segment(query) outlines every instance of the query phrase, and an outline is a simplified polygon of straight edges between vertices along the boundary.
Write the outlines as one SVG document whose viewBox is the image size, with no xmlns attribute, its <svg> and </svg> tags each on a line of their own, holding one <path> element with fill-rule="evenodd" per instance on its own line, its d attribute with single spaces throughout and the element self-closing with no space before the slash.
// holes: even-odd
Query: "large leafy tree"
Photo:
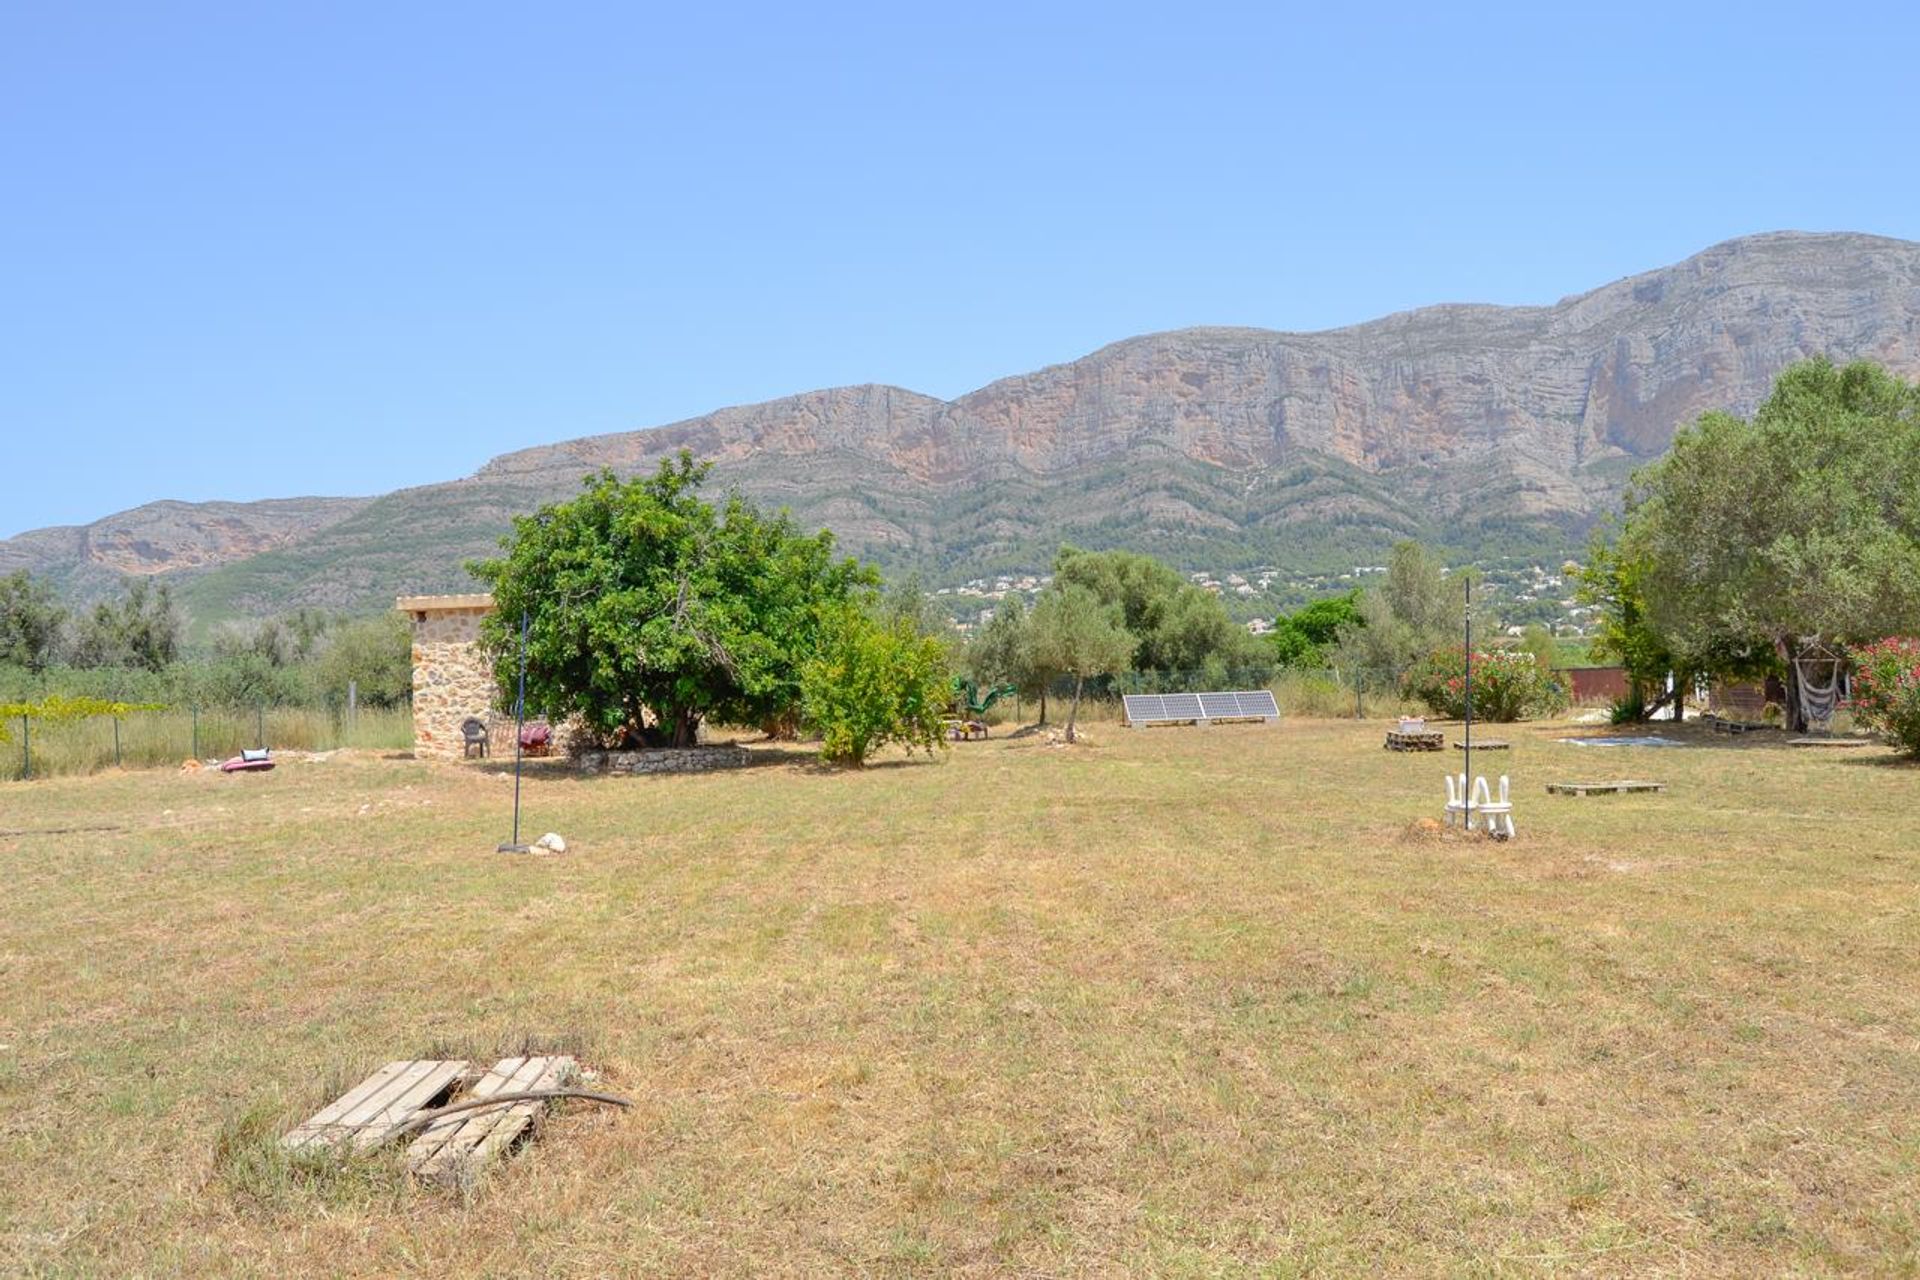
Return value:
<svg viewBox="0 0 1920 1280">
<path fill-rule="evenodd" d="M 1057 578 L 1041 595 L 1031 615 L 1033 662 L 1039 669 L 1063 673 L 1073 678 L 1073 695 L 1065 730 L 1067 742 L 1076 742 L 1077 712 L 1086 680 L 1126 670 L 1138 643 L 1126 626 L 1119 606 L 1104 600 L 1091 589 L 1076 582 L 1062 582 Z"/>
<path fill-rule="evenodd" d="M 1440 560 L 1418 543 L 1403 540 L 1392 548 L 1384 581 L 1363 591 L 1356 604 L 1357 619 L 1338 626 L 1334 657 L 1360 685 L 1378 689 L 1396 687 L 1440 647 L 1459 642 L 1462 603 L 1451 591 Z"/>
<path fill-rule="evenodd" d="M 1094 552 L 1067 546 L 1059 550 L 1053 570 L 1056 585 L 1082 587 L 1104 604 L 1119 610 L 1120 623 L 1136 642 L 1128 664 L 1137 671 L 1204 672 L 1222 678 L 1231 672 L 1271 666 L 1271 651 L 1231 621 L 1218 598 L 1182 578 L 1173 568 L 1149 556 L 1119 550 Z"/>
<path fill-rule="evenodd" d="M 398 706 L 411 691 L 412 677 L 409 630 L 404 615 L 391 613 L 342 623 L 333 628 L 317 661 L 315 680 L 320 695 L 335 708 L 345 703 L 350 685 L 354 687 L 360 706 Z"/>
<path fill-rule="evenodd" d="M 0 578 L 0 663 L 22 667 L 37 675 L 56 659 L 67 612 L 59 605 L 52 586 L 22 570 Z"/>
<path fill-rule="evenodd" d="M 72 665 L 84 668 L 120 667 L 158 672 L 172 664 L 178 654 L 182 624 L 167 583 L 134 578 L 120 600 L 101 602 L 77 625 L 72 648 Z"/>
<path fill-rule="evenodd" d="M 1046 674 L 1037 668 L 1034 660 L 1030 615 L 1019 597 L 1009 595 L 996 606 L 992 616 L 974 633 L 966 647 L 962 661 L 965 670 L 980 687 L 1009 682 L 1015 685 L 1023 696 L 1038 698 L 1040 707 L 1039 720 L 1044 723 L 1046 718 Z"/>
<path fill-rule="evenodd" d="M 1281 666 L 1298 669 L 1317 669 L 1327 666 L 1341 629 L 1365 626 L 1358 605 L 1360 593 L 1356 591 L 1316 600 L 1289 614 L 1279 615 L 1272 638 L 1276 658 Z"/>
<path fill-rule="evenodd" d="M 770 517 L 735 497 L 719 512 L 697 492 L 709 469 L 684 450 L 649 477 L 623 482 L 608 470 L 586 479 L 581 496 L 516 519 L 502 557 L 470 566 L 492 588 L 497 608 L 482 625 L 481 644 L 492 655 L 503 692 L 513 691 L 521 617 L 528 618 L 527 687 L 529 704 L 556 716 L 575 717 L 605 743 L 648 741 L 690 745 L 709 716 L 759 725 L 787 717 L 800 702 L 800 669 L 818 645 L 823 619 L 875 576 L 852 560 L 835 560 L 830 533 L 803 535 L 784 514 Z"/>
<path fill-rule="evenodd" d="M 1683 665 L 1711 667 L 1726 656 L 1771 652 L 1789 684 L 1788 713 L 1796 728 L 1802 726 L 1793 657 L 1808 640 L 1847 644 L 1920 628 L 1920 390 L 1867 362 L 1838 367 L 1819 358 L 1785 370 L 1752 420 L 1711 412 L 1677 434 L 1670 454 L 1639 472 L 1629 493 L 1618 551 L 1624 562 L 1637 567 L 1647 622 Z"/>
</svg>

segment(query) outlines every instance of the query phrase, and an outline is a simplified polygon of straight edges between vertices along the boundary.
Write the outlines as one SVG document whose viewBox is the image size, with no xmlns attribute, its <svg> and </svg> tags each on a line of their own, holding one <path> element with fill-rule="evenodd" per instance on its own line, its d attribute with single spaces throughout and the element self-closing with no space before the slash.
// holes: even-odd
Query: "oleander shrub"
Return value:
<svg viewBox="0 0 1920 1280">
<path fill-rule="evenodd" d="M 1509 722 L 1554 714 L 1568 706 L 1567 689 L 1528 652 L 1495 650 L 1473 653 L 1472 694 L 1475 720 Z M 1410 674 L 1406 691 L 1436 715 L 1451 718 L 1463 717 L 1467 707 L 1465 649 L 1449 647 L 1434 652 Z"/>
<path fill-rule="evenodd" d="M 1911 756 L 1920 757 L 1920 637 L 1893 637 L 1850 650 L 1854 669 L 1849 707 L 1856 723 Z"/>
</svg>

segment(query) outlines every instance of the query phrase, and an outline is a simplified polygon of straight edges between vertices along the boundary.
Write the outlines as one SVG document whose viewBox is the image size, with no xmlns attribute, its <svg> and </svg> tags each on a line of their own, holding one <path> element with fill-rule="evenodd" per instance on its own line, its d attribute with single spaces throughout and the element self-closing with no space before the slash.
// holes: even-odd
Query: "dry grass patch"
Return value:
<svg viewBox="0 0 1920 1280">
<path fill-rule="evenodd" d="M 254 777 L 117 774 L 0 788 L 0 865 L 9 893 L 0 939 L 0 1164 L 31 1173 L 0 1182 L 0 1269 L 32 1273 L 353 1274 L 1704 1274 L 1910 1272 L 1920 1265 L 1920 849 L 1913 838 L 1920 774 L 1873 752 L 1841 757 L 1714 743 L 1683 750 L 1575 749 L 1530 726 L 1488 767 L 1514 774 L 1520 839 L 1507 845 L 1434 833 L 1446 760 L 1381 752 L 1379 725 L 1298 721 L 1276 729 L 1097 731 L 1097 747 L 1055 750 L 1037 736 L 959 745 L 942 761 L 824 774 L 791 757 L 705 777 L 576 779 L 546 770 L 527 782 L 527 828 L 563 832 L 573 852 L 546 860 L 498 856 L 512 784 L 498 772 L 348 753 Z M 632 1113 L 566 1109 L 468 1205 L 411 1186 L 383 1160 L 309 1172 L 276 1161 L 273 1137 L 383 1060 L 433 1053 L 483 1057 L 527 1044 L 577 1053 L 638 1104 Z M 1548 800 L 1544 782 L 1614 770 L 1667 780 L 1667 795 Z"/>
</svg>

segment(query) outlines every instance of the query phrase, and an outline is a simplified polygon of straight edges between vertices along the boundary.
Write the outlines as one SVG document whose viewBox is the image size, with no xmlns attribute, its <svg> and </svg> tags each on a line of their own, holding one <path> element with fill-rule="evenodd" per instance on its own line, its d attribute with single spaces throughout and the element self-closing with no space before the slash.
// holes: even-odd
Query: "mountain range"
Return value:
<svg viewBox="0 0 1920 1280">
<path fill-rule="evenodd" d="M 1876 360 L 1909 379 L 1920 373 L 1920 243 L 1862 235 L 1777 232 L 1728 241 L 1681 262 L 1542 306 L 1438 305 L 1322 333 L 1203 327 L 1125 339 L 1072 362 L 1002 379 L 951 401 L 881 384 L 814 391 L 645 430 L 595 436 L 503 454 L 469 477 L 367 498 L 301 498 L 249 503 L 155 503 L 81 527 L 37 530 L 0 542 L 0 573 L 27 567 L 82 601 L 130 574 L 168 574 L 197 619 L 263 615 L 301 604 L 354 610 L 385 607 L 396 594 L 467 589 L 464 561 L 493 552 L 512 515 L 576 492 L 582 475 L 606 466 L 631 474 L 684 447 L 715 463 L 714 485 L 789 508 L 804 525 L 833 528 L 845 549 L 935 583 L 1046 565 L 1060 541 L 1151 551 L 1185 567 L 1271 566 L 1302 573 L 1378 559 L 1392 539 L 1417 536 L 1461 557 L 1557 555 L 1579 545 L 1594 522 L 1615 508 L 1631 470 L 1663 453 L 1678 427 L 1711 408 L 1750 413 L 1786 364 L 1814 354 Z"/>
</svg>

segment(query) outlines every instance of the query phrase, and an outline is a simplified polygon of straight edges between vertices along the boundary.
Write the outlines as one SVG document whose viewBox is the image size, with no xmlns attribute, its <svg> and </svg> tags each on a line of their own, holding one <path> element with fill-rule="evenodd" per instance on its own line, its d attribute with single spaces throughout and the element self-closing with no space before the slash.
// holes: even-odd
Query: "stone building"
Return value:
<svg viewBox="0 0 1920 1280">
<path fill-rule="evenodd" d="M 490 594 L 401 596 L 395 604 L 411 620 L 415 752 L 423 757 L 458 758 L 463 754 L 462 723 L 471 716 L 491 723 L 496 694 L 492 673 L 476 643 L 481 619 L 494 610 Z"/>
</svg>

